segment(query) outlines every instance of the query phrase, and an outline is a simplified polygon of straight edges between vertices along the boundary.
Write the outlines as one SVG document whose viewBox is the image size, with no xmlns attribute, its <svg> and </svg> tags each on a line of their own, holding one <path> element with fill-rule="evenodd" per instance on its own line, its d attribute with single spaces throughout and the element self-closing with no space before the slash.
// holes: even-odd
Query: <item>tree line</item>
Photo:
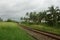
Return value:
<svg viewBox="0 0 60 40">
<path fill-rule="evenodd" d="M 21 20 L 24 20 L 26 22 L 35 23 L 40 24 L 38 23 L 43 23 L 41 22 L 42 20 L 46 22 L 43 22 L 51 25 L 56 26 L 57 26 L 60 21 L 60 11 L 59 7 L 56 7 L 52 6 L 47 8 L 49 9 L 47 10 L 41 11 L 37 13 L 38 12 L 29 12 L 31 13 L 27 12 L 26 15 L 28 17 L 21 17 Z"/>
<path fill-rule="evenodd" d="M 3 20 L 0 16 L 0 22 L 12 22 L 19 23 L 16 21 L 11 19 Z"/>
</svg>

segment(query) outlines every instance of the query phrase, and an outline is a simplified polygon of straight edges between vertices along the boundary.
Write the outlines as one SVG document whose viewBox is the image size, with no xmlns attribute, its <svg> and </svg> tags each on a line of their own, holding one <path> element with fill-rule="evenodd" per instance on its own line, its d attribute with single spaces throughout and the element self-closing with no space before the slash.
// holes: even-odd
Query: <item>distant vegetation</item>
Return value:
<svg viewBox="0 0 60 40">
<path fill-rule="evenodd" d="M 17 23 L 17 21 L 11 19 L 7 19 L 6 22 L 13 22 Z"/>
<path fill-rule="evenodd" d="M 13 22 L 18 23 L 18 21 L 10 19 L 4 20 L 0 17 L 0 22 Z"/>
</svg>

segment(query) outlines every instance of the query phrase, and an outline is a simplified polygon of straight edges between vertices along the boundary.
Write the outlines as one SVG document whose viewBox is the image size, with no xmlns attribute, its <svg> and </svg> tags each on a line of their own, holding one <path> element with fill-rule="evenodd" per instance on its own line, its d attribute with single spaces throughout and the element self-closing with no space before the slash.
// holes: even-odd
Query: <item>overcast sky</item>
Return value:
<svg viewBox="0 0 60 40">
<path fill-rule="evenodd" d="M 36 11 L 37 12 L 44 9 L 44 10 L 48 8 L 48 7 L 52 5 L 57 6 L 59 6 L 60 8 L 60 0 L 0 0 L 0 17 L 4 18 L 5 19 L 9 18 L 18 19 L 20 17 L 24 16 L 26 12 Z"/>
</svg>

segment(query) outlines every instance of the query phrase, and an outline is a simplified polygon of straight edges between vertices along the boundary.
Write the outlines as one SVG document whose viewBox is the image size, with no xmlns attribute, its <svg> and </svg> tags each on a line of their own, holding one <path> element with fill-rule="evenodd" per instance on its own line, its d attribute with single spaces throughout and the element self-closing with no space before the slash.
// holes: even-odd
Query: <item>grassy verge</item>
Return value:
<svg viewBox="0 0 60 40">
<path fill-rule="evenodd" d="M 19 27 L 16 23 L 8 22 L 0 22 L 0 40 L 34 40 L 34 38 L 33 38 L 29 35 L 23 30 L 19 28 Z"/>
<path fill-rule="evenodd" d="M 31 28 L 44 31 L 52 33 L 59 35 L 60 35 L 60 27 L 57 27 L 49 26 L 45 24 L 38 24 L 40 25 L 32 24 L 22 24 L 24 25 Z"/>
</svg>

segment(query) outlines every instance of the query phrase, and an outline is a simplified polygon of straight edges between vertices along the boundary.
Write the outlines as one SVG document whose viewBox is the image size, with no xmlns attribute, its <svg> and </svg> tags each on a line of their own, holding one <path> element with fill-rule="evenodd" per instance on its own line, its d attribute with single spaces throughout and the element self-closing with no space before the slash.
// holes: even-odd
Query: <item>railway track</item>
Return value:
<svg viewBox="0 0 60 40">
<path fill-rule="evenodd" d="M 23 27 L 21 28 L 24 28 L 27 32 L 38 40 L 60 40 L 60 35 L 52 34 L 54 33 L 45 32 L 40 30 L 34 29 L 21 25 L 19 25 Z M 35 36 L 34 37 L 34 35 L 35 35 Z"/>
</svg>

